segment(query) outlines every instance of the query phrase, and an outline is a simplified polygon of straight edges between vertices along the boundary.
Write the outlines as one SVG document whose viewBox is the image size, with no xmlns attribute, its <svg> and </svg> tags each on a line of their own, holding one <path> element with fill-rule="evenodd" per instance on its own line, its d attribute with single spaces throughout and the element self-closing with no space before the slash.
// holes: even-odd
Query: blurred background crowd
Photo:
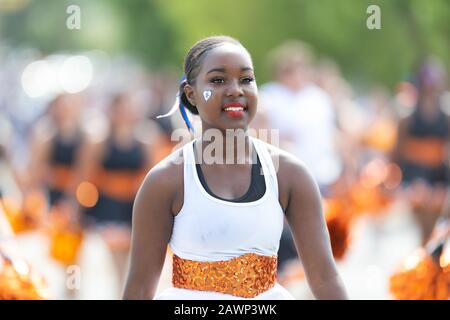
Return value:
<svg viewBox="0 0 450 320">
<path fill-rule="evenodd" d="M 0 0 L 0 299 L 120 299 L 125 278 L 130 240 L 133 199 L 146 172 L 155 164 L 179 146 L 180 137 L 173 136 L 174 130 L 185 126 L 180 115 L 155 119 L 173 106 L 182 70 L 182 59 L 189 46 L 203 37 L 213 34 L 225 34 L 237 37 L 252 54 L 259 88 L 258 114 L 252 125 L 253 129 L 278 129 L 280 147 L 298 156 L 312 172 L 323 197 L 323 207 L 337 264 L 351 299 L 450 299 L 450 81 L 450 4 L 447 0 L 419 1 L 322 1 L 293 0 L 278 2 L 252 0 L 233 5 L 226 1 L 112 1 Z M 298 299 L 312 299 L 287 224 L 280 243 L 278 280 Z M 377 4 L 381 10 L 381 30 L 369 30 L 366 25 L 369 4 Z M 72 14 L 66 10 L 73 4 L 80 9 L 80 29 L 70 29 L 66 23 Z M 170 248 L 160 283 L 160 289 L 170 286 Z M 192 116 L 195 126 L 200 126 L 199 120 Z"/>
</svg>

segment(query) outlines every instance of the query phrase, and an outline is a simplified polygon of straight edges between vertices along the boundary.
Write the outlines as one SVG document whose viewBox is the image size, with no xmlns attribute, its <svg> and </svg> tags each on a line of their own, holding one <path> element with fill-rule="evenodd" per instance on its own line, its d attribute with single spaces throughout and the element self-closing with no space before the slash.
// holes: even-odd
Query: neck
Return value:
<svg viewBox="0 0 450 320">
<path fill-rule="evenodd" d="M 78 129 L 78 125 L 76 121 L 64 121 L 60 123 L 58 127 L 59 130 L 63 136 L 72 136 Z"/>
<path fill-rule="evenodd" d="M 228 129 L 224 131 L 223 130 L 215 129 L 204 130 L 200 139 L 196 145 L 197 154 L 201 156 L 201 162 L 208 164 L 230 164 L 234 165 L 254 163 L 255 159 L 252 159 L 253 152 L 252 154 L 250 139 L 246 128 L 244 129 Z"/>
<path fill-rule="evenodd" d="M 113 138 L 114 139 L 120 142 L 128 141 L 133 135 L 133 129 L 131 126 L 127 125 L 119 124 L 117 124 L 112 126 L 111 134 Z"/>
<path fill-rule="evenodd" d="M 421 113 L 426 116 L 432 117 L 438 113 L 440 109 L 436 107 L 437 101 L 436 97 L 431 96 L 427 96 L 425 97 L 424 97 L 419 105 L 421 109 L 420 110 Z"/>
</svg>

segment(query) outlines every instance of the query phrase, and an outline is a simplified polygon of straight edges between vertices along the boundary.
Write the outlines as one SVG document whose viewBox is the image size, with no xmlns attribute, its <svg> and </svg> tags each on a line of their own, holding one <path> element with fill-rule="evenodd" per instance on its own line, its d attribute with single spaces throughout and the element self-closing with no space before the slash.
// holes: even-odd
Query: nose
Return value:
<svg viewBox="0 0 450 320">
<path fill-rule="evenodd" d="M 242 89 L 238 80 L 234 80 L 229 82 L 229 85 L 227 89 L 227 96 L 243 96 L 244 94 L 243 90 Z"/>
</svg>

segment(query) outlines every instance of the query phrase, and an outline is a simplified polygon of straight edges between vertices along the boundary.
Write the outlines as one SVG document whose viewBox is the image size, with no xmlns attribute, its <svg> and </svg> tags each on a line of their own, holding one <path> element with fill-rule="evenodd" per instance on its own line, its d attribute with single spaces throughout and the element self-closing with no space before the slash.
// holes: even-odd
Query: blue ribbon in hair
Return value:
<svg viewBox="0 0 450 320">
<path fill-rule="evenodd" d="M 156 117 L 157 119 L 170 116 L 179 108 L 180 111 L 183 119 L 189 130 L 193 132 L 195 132 L 194 128 L 191 123 L 187 114 L 185 105 L 183 103 L 181 97 L 181 93 L 182 92 L 178 91 L 174 105 L 172 107 L 166 114 L 160 115 Z M 186 76 L 185 75 L 181 78 L 180 83 L 180 85 L 187 80 Z"/>
</svg>

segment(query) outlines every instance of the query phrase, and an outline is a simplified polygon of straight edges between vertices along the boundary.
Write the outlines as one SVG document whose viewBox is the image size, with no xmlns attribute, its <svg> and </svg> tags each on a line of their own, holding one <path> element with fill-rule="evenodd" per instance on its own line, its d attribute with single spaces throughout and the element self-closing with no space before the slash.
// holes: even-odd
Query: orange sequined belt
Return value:
<svg viewBox="0 0 450 320">
<path fill-rule="evenodd" d="M 183 259 L 173 254 L 173 275 L 172 280 L 174 287 L 188 289 L 204 291 L 212 291 L 247 298 L 252 298 L 266 291 L 274 286 L 276 281 L 277 260 L 277 256 L 265 256 L 249 253 L 226 261 L 202 262 Z"/>
<path fill-rule="evenodd" d="M 133 201 L 135 197 L 140 185 L 145 177 L 146 172 L 143 170 L 108 170 L 100 169 L 96 174 L 95 182 L 98 187 L 100 193 L 104 194 L 112 198 L 122 201 Z"/>
<path fill-rule="evenodd" d="M 73 182 L 74 175 L 74 171 L 73 167 L 65 165 L 54 165 L 51 170 L 52 170 L 50 175 L 49 176 L 49 181 L 48 181 L 51 187 L 55 188 L 62 191 L 70 192 L 71 183 Z"/>
<path fill-rule="evenodd" d="M 442 165 L 445 161 L 446 153 L 446 147 L 445 140 L 440 139 L 436 138 L 408 138 L 405 142 L 404 146 L 402 150 L 402 154 L 405 159 L 413 162 L 417 164 L 429 167 L 433 167 Z"/>
</svg>

